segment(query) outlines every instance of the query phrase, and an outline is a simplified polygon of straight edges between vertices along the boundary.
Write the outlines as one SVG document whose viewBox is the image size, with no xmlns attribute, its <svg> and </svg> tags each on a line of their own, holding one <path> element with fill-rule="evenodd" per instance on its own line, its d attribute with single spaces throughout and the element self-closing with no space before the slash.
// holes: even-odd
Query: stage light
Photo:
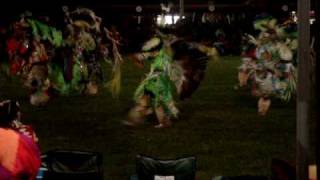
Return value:
<svg viewBox="0 0 320 180">
<path fill-rule="evenodd" d="M 310 19 L 309 20 L 311 25 L 315 23 L 316 20 L 314 16 L 314 11 L 310 11 Z M 293 21 L 297 23 L 298 21 L 298 19 L 296 11 L 292 11 L 291 14 L 291 18 L 292 16 Z"/>
<path fill-rule="evenodd" d="M 175 14 L 176 15 L 158 15 L 157 18 L 157 25 L 161 26 L 172 25 L 177 23 L 180 18 L 180 16 Z M 183 19 L 186 17 L 184 16 L 181 18 Z"/>
</svg>

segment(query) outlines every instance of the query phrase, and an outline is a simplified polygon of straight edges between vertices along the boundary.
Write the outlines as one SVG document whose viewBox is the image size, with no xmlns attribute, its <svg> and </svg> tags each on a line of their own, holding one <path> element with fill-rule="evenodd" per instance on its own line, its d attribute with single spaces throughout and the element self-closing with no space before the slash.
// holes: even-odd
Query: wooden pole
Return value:
<svg viewBox="0 0 320 180">
<path fill-rule="evenodd" d="M 309 20 L 310 4 L 310 0 L 298 0 L 298 37 L 299 41 L 298 56 L 298 73 L 297 112 L 297 121 L 296 125 L 297 141 L 297 152 L 296 156 L 297 170 L 297 180 L 308 180 L 308 170 L 310 149 L 309 144 L 309 128 L 308 124 L 310 115 L 309 112 L 310 108 L 311 78 L 310 74 L 311 70 L 310 65 L 310 25 Z"/>
<path fill-rule="evenodd" d="M 314 0 L 315 10 L 315 15 L 316 21 L 314 26 L 315 44 L 315 48 L 314 46 L 315 51 L 316 69 L 315 73 L 317 74 L 315 76 L 316 80 L 316 90 L 315 92 L 316 104 L 319 108 L 320 104 L 320 92 L 319 94 L 320 88 L 320 41 L 320 1 L 318 0 Z M 318 180 L 320 177 L 320 111 L 316 111 L 316 156 L 317 174 Z"/>
<path fill-rule="evenodd" d="M 184 0 L 180 0 L 180 16 L 181 20 L 184 15 Z"/>
</svg>

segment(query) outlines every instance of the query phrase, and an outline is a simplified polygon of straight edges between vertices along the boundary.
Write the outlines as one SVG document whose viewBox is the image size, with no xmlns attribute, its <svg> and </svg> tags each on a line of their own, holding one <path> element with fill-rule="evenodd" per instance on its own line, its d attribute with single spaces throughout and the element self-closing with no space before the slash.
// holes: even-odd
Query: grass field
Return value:
<svg viewBox="0 0 320 180">
<path fill-rule="evenodd" d="M 183 102 L 178 102 L 178 106 L 181 112 L 179 119 L 174 121 L 173 126 L 167 129 L 153 129 L 153 122 L 147 122 L 145 126 L 134 128 L 127 128 L 120 123 L 127 118 L 127 112 L 133 104 L 132 98 L 134 90 L 149 68 L 141 69 L 136 68 L 129 62 L 125 63 L 123 71 L 122 91 L 119 98 L 113 99 L 108 91 L 104 90 L 97 96 L 84 96 L 60 97 L 53 99 L 47 107 L 33 107 L 28 104 L 27 93 L 16 80 L 10 82 L 0 77 L 0 100 L 11 98 L 21 100 L 24 123 L 33 124 L 39 137 L 42 152 L 56 148 L 85 150 L 102 152 L 104 159 L 104 174 L 106 179 L 117 180 L 126 180 L 135 170 L 134 160 L 137 153 L 162 158 L 175 158 L 188 155 L 195 155 L 197 159 L 198 178 L 202 180 L 209 179 L 213 176 L 220 175 L 269 175 L 271 158 L 279 158 L 291 161 L 295 161 L 295 121 L 296 117 L 294 100 L 288 104 L 273 100 L 270 112 L 264 117 L 258 116 L 256 112 L 256 99 L 251 97 L 248 91 L 233 89 L 237 82 L 237 68 L 240 63 L 239 57 L 222 57 L 220 63 L 210 62 L 205 80 L 190 100 Z"/>
</svg>

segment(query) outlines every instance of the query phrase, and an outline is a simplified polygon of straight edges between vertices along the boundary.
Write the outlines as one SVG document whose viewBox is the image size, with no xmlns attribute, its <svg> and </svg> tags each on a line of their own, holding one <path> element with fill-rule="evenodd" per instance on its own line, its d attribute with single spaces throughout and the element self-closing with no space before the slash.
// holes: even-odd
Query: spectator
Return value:
<svg viewBox="0 0 320 180">
<path fill-rule="evenodd" d="M 40 152 L 36 143 L 36 139 L 34 134 L 32 130 L 29 126 L 22 125 L 19 121 L 20 117 L 20 108 L 18 102 L 7 100 L 9 101 L 0 102 L 0 180 L 34 180 L 38 172 L 39 167 L 41 162 L 40 157 Z M 23 131 L 24 133 L 20 132 Z"/>
</svg>

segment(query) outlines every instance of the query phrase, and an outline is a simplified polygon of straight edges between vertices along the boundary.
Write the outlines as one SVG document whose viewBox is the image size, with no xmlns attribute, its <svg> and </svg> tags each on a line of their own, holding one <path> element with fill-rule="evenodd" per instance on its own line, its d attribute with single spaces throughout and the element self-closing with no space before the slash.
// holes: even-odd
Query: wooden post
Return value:
<svg viewBox="0 0 320 180">
<path fill-rule="evenodd" d="M 184 0 L 180 0 L 180 18 L 181 20 L 184 15 Z"/>
<path fill-rule="evenodd" d="M 310 114 L 309 113 L 310 108 L 311 80 L 310 71 L 311 73 L 310 62 L 310 25 L 309 20 L 310 4 L 310 0 L 298 0 L 298 37 L 299 41 L 298 56 L 298 68 L 297 107 L 297 121 L 296 125 L 297 141 L 297 152 L 296 156 L 297 170 L 297 180 L 308 180 L 308 170 L 310 150 L 309 143 L 309 126 L 308 126 Z"/>
<path fill-rule="evenodd" d="M 314 0 L 315 10 L 315 15 L 316 21 L 314 25 L 315 41 L 315 48 L 314 46 L 315 51 L 316 69 L 315 71 L 316 75 L 315 74 L 316 82 L 316 89 L 315 93 L 316 103 L 319 108 L 320 104 L 320 92 L 319 94 L 320 88 L 320 51 L 319 53 L 320 47 L 320 1 L 318 0 Z M 316 156 L 317 174 L 318 180 L 320 177 L 320 111 L 316 111 Z"/>
</svg>

